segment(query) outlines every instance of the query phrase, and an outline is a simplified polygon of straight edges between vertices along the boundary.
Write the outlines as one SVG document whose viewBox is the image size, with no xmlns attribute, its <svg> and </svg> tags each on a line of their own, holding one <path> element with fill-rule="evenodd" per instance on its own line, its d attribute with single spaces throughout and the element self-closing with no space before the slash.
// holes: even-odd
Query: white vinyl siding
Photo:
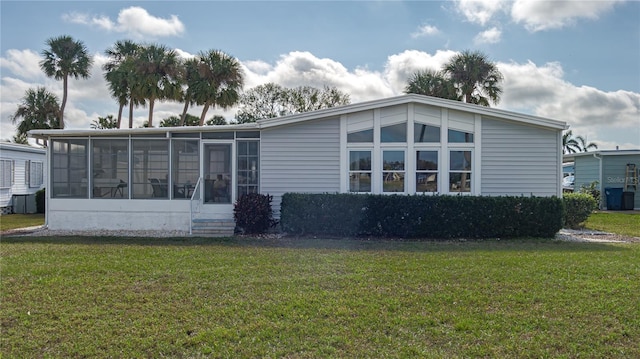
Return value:
<svg viewBox="0 0 640 359">
<path fill-rule="evenodd" d="M 15 168 L 13 160 L 6 160 L 2 159 L 4 160 L 0 160 L 0 188 L 9 188 L 13 186 L 14 180 L 14 168 Z"/>
<path fill-rule="evenodd" d="M 559 159 L 558 155 L 559 147 L 557 131 L 487 118 L 482 118 L 482 140 L 481 166 L 482 170 L 481 195 L 542 196 L 550 196 L 557 195 L 559 178 L 561 178 Z"/>
<path fill-rule="evenodd" d="M 295 125 L 279 127 L 262 131 L 261 138 L 261 148 L 260 189 L 261 193 L 274 196 L 273 203 L 274 215 L 279 216 L 280 205 L 282 194 L 289 192 L 310 193 L 335 193 L 340 191 L 340 128 L 339 119 L 330 119 L 302 123 Z"/>
</svg>

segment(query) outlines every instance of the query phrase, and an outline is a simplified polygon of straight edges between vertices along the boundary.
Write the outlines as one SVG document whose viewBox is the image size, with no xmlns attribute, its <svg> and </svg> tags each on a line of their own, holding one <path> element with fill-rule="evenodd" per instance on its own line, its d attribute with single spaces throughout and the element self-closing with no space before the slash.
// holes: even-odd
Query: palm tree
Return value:
<svg viewBox="0 0 640 359">
<path fill-rule="evenodd" d="M 89 72 L 92 62 L 85 45 L 80 41 L 76 41 L 68 35 L 58 36 L 47 40 L 47 44 L 49 48 L 42 52 L 43 59 L 39 65 L 47 76 L 63 81 L 63 95 L 62 102 L 60 107 L 59 128 L 64 128 L 64 110 L 67 102 L 68 86 L 68 81 L 69 75 L 77 79 L 81 77 L 85 79 L 90 76 Z"/>
<path fill-rule="evenodd" d="M 107 49 L 105 53 L 110 59 L 103 67 L 105 80 L 108 82 L 111 95 L 118 100 L 119 107 L 117 121 L 117 128 L 121 127 L 122 112 L 124 107 L 129 103 L 129 128 L 132 128 L 133 122 L 133 106 L 140 104 L 140 101 L 130 101 L 133 85 L 135 79 L 134 66 L 135 59 L 140 49 L 140 45 L 129 40 L 123 41 L 117 41 L 112 48 Z"/>
<path fill-rule="evenodd" d="M 428 70 L 415 72 L 410 79 L 408 84 L 405 88 L 405 93 L 411 93 L 424 95 L 454 100 L 460 100 L 454 83 L 447 78 L 444 73 L 438 71 Z"/>
<path fill-rule="evenodd" d="M 178 81 L 179 64 L 177 53 L 173 50 L 169 50 L 166 46 L 153 44 L 142 47 L 136 62 L 136 74 L 140 77 L 133 88 L 133 93 L 149 101 L 149 106 L 148 127 L 153 127 L 153 111 L 156 100 L 175 99 L 180 99 L 180 85 Z"/>
<path fill-rule="evenodd" d="M 28 89 L 25 93 L 18 108 L 11 117 L 13 125 L 20 119 L 22 119 L 17 128 L 17 137 L 26 136 L 27 132 L 34 129 L 45 129 L 60 128 L 60 105 L 57 97 L 52 93 L 48 91 L 43 87 L 35 89 Z"/>
<path fill-rule="evenodd" d="M 449 77 L 457 89 L 462 101 L 489 107 L 489 100 L 495 104 L 499 102 L 502 89 L 499 84 L 503 78 L 496 65 L 488 60 L 487 56 L 480 52 L 473 52 L 466 50 L 452 58 L 443 68 L 443 73 Z"/>
<path fill-rule="evenodd" d="M 207 52 L 202 52 L 197 56 L 200 62 L 199 71 L 199 80 L 194 82 L 193 86 L 194 92 L 194 99 L 197 104 L 204 106 L 200 119 L 200 126 L 204 125 L 206 113 L 211 106 L 219 106 L 224 109 L 226 109 L 236 104 L 239 100 L 244 81 L 244 78 L 241 66 L 237 59 L 219 50 L 210 50 Z"/>
<path fill-rule="evenodd" d="M 184 104 L 183 110 L 180 119 L 179 125 L 184 126 L 189 106 L 195 104 L 194 95 L 194 89 L 197 85 L 196 83 L 199 79 L 199 71 L 198 73 L 200 62 L 196 57 L 191 59 L 188 59 L 182 63 L 180 74 L 180 81 L 183 87 L 182 92 L 182 100 Z"/>
<path fill-rule="evenodd" d="M 563 144 L 563 151 L 565 154 L 569 154 L 581 152 L 587 152 L 591 149 L 597 149 L 598 147 L 596 143 L 592 142 L 587 143 L 586 139 L 582 136 L 579 135 L 574 137 L 572 132 L 573 131 L 569 130 L 564 133 L 562 138 Z"/>
<path fill-rule="evenodd" d="M 98 119 L 97 120 L 93 120 L 90 126 L 93 129 L 117 129 L 117 119 L 114 118 L 113 115 L 109 115 L 106 117 L 98 117 Z"/>
</svg>

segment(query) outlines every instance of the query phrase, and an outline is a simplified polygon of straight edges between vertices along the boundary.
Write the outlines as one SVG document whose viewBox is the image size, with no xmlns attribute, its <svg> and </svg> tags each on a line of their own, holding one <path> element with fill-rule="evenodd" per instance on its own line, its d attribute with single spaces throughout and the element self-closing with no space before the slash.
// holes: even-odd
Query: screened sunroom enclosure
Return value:
<svg viewBox="0 0 640 359">
<path fill-rule="evenodd" d="M 205 205 L 230 205 L 242 194 L 259 192 L 259 131 L 229 131 L 225 132 L 164 132 L 156 134 L 133 134 L 125 136 L 95 136 L 51 139 L 50 144 L 51 167 L 52 171 L 50 187 L 52 199 L 80 199 L 121 200 L 200 201 Z"/>
</svg>

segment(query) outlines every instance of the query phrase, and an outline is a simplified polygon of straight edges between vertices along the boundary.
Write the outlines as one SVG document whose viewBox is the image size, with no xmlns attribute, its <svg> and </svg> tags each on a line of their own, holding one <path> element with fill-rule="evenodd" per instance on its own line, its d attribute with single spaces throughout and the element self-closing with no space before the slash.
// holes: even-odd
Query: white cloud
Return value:
<svg viewBox="0 0 640 359">
<path fill-rule="evenodd" d="M 572 25 L 580 18 L 592 19 L 596 19 L 602 14 L 612 9 L 615 5 L 623 0 L 576 1 L 567 0 L 548 1 L 515 0 L 511 9 L 511 15 L 513 20 L 517 23 L 522 23 L 528 30 L 533 32 L 552 29 L 556 29 Z"/>
<path fill-rule="evenodd" d="M 474 38 L 474 43 L 479 44 L 494 44 L 500 42 L 502 33 L 501 30 L 496 27 L 493 27 L 480 33 Z"/>
<path fill-rule="evenodd" d="M 465 16 L 468 21 L 479 24 L 483 26 L 490 22 L 496 14 L 504 10 L 508 3 L 508 0 L 457 0 L 455 3 L 458 11 Z"/>
<path fill-rule="evenodd" d="M 437 27 L 429 25 L 423 25 L 415 32 L 411 34 L 411 38 L 416 38 L 435 35 L 441 32 L 437 29 Z"/>
<path fill-rule="evenodd" d="M 151 15 L 144 8 L 136 6 L 120 10 L 116 23 L 108 17 L 103 15 L 99 16 L 94 16 L 75 12 L 63 15 L 63 20 L 73 23 L 97 27 L 104 30 L 125 33 L 136 38 L 141 39 L 148 37 L 152 37 L 181 36 L 185 31 L 185 26 L 176 15 L 172 15 L 168 18 L 162 18 Z"/>
<path fill-rule="evenodd" d="M 45 76 L 39 66 L 39 62 L 41 58 L 39 54 L 31 50 L 27 49 L 23 50 L 9 49 L 6 53 L 6 57 L 0 58 L 0 68 L 3 68 L 16 75 L 26 79 L 40 79 Z"/>
</svg>

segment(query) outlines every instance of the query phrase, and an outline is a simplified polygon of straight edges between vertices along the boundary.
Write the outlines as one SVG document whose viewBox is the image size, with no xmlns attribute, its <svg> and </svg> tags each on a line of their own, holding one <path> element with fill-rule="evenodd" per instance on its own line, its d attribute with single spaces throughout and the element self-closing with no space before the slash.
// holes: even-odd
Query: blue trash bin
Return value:
<svg viewBox="0 0 640 359">
<path fill-rule="evenodd" d="M 607 187 L 609 188 L 605 188 L 606 199 L 607 209 L 610 210 L 621 210 L 622 206 L 622 202 L 623 190 L 622 188 L 613 188 Z"/>
</svg>

